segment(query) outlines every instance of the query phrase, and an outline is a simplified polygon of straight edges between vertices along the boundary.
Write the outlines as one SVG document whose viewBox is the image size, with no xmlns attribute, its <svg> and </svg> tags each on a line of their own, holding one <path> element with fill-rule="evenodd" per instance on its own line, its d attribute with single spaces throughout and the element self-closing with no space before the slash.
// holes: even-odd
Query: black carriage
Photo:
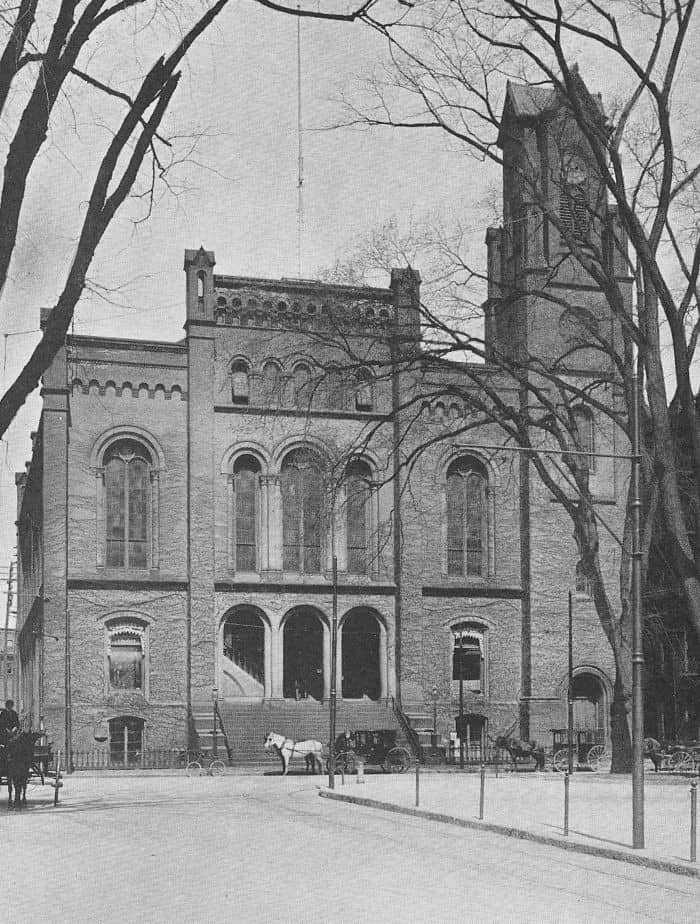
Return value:
<svg viewBox="0 0 700 924">
<path fill-rule="evenodd" d="M 604 730 L 600 729 L 579 729 L 573 731 L 573 761 L 574 769 L 586 769 L 595 771 L 609 770 L 611 758 L 610 750 L 605 746 Z M 569 742 L 568 729 L 552 729 L 553 742 L 552 755 L 552 765 L 554 770 L 562 772 L 568 770 L 569 760 Z"/>
<path fill-rule="evenodd" d="M 667 742 L 660 743 L 651 738 L 644 738 L 644 757 L 650 757 L 655 771 L 664 770 L 675 772 L 693 773 L 700 768 L 700 742 L 696 741 L 676 742 Z"/>
<path fill-rule="evenodd" d="M 355 771 L 359 764 L 376 766 L 380 766 L 383 772 L 403 773 L 411 767 L 411 754 L 407 748 L 397 744 L 397 732 L 394 728 L 380 730 L 361 730 L 339 736 L 335 743 L 335 772 L 351 773 Z"/>
</svg>

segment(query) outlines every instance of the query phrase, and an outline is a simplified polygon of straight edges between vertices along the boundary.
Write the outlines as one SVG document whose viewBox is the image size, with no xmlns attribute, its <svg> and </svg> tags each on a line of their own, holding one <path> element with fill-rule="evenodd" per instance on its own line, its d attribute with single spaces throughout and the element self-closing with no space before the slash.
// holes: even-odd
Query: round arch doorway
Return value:
<svg viewBox="0 0 700 924">
<path fill-rule="evenodd" d="M 596 733 L 596 739 L 602 744 L 606 742 L 608 737 L 608 700 L 607 691 L 603 682 L 600 677 L 590 671 L 582 670 L 574 674 L 572 688 L 573 712 L 573 727 L 575 731 L 588 731 Z"/>
<path fill-rule="evenodd" d="M 223 686 L 225 695 L 252 697 L 263 697 L 265 683 L 265 624 L 262 613 L 256 606 L 240 605 L 228 612 L 223 621 L 222 634 L 223 677 L 219 684 Z"/>
<path fill-rule="evenodd" d="M 371 610 L 359 609 L 348 614 L 343 623 L 341 631 L 342 639 L 342 680 L 341 691 L 343 699 L 362 699 L 379 700 L 382 695 L 382 683 L 380 663 L 381 651 L 381 626 L 377 617 Z"/>
<path fill-rule="evenodd" d="M 311 698 L 319 701 L 323 700 L 324 679 L 323 666 L 323 646 L 324 634 L 322 618 L 319 612 L 311 607 L 299 607 L 291 612 L 285 620 L 283 635 L 283 698 L 300 700 Z"/>
</svg>

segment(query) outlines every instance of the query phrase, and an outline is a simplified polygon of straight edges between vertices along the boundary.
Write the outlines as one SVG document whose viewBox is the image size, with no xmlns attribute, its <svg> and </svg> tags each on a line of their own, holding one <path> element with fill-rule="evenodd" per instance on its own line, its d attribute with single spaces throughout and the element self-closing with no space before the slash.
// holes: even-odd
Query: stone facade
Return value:
<svg viewBox="0 0 700 924">
<path fill-rule="evenodd" d="M 186 250 L 186 337 L 178 344 L 71 336 L 44 376 L 42 416 L 29 469 L 19 477 L 21 708 L 35 720 L 42 714 L 56 744 L 68 737 L 76 751 L 138 732 L 145 747 L 185 747 L 193 711 L 210 700 L 213 685 L 225 701 L 326 700 L 330 694 L 334 557 L 338 576 L 338 692 L 341 697 L 400 702 L 408 716 L 436 710 L 440 735 L 455 731 L 462 671 L 463 708 L 471 737 L 519 725 L 522 734 L 549 742 L 552 729 L 566 724 L 567 595 L 574 582 L 578 556 L 569 520 L 523 458 L 506 448 L 500 428 L 488 424 L 458 435 L 468 411 L 458 397 L 466 372 L 458 363 L 395 362 L 420 351 L 419 276 L 412 269 L 393 270 L 388 289 L 217 275 L 213 252 Z M 547 240 L 530 247 L 528 260 L 514 260 L 507 227 L 489 230 L 489 300 L 486 306 L 487 348 L 550 356 L 560 353 L 568 319 L 552 322 L 551 305 L 535 293 L 546 271 L 559 292 L 602 315 L 602 298 L 563 260 L 554 272 Z M 589 597 L 583 590 L 575 598 L 574 659 L 583 719 L 607 734 L 613 660 Z M 593 473 L 595 491 L 613 527 L 620 516 L 625 463 L 605 458 Z M 519 113 L 511 100 L 510 127 L 526 147 L 535 131 L 532 113 Z M 492 385 L 518 403 L 516 384 L 494 367 Z M 586 353 L 572 374 L 584 382 L 597 372 L 596 359 Z M 618 452 L 615 434 L 600 421 L 595 446 Z M 606 533 L 602 554 L 613 580 L 619 552 Z M 503 190 L 510 205 L 523 198 L 507 174 Z M 457 500 L 472 512 L 454 514 L 453 484 L 468 485 Z M 453 534 L 460 515 L 467 524 L 467 538 Z M 517 282 L 520 297 L 507 296 Z"/>
</svg>

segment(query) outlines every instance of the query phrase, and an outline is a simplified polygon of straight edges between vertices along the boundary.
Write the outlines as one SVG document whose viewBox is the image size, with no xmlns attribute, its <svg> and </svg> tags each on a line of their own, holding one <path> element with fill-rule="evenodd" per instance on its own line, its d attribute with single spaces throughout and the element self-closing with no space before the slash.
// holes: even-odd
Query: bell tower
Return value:
<svg viewBox="0 0 700 924">
<path fill-rule="evenodd" d="M 186 311 L 188 320 L 213 320 L 214 282 L 214 276 L 215 256 L 213 251 L 206 251 L 202 246 L 197 250 L 185 250 L 184 268 L 186 275 Z"/>
<path fill-rule="evenodd" d="M 503 225 L 487 231 L 488 273 L 488 297 L 485 305 L 487 350 L 493 355 L 525 361 L 534 359 L 559 370 L 594 371 L 610 365 L 610 358 L 599 348 L 602 341 L 619 345 L 619 322 L 612 320 L 609 304 L 575 254 L 601 264 L 613 272 L 627 303 L 631 297 L 631 281 L 626 263 L 627 241 L 611 208 L 590 147 L 572 115 L 566 100 L 553 88 L 508 84 L 498 143 L 503 153 Z M 591 96 L 582 84 L 582 98 L 589 103 L 593 117 L 605 131 L 605 120 L 599 96 Z"/>
</svg>

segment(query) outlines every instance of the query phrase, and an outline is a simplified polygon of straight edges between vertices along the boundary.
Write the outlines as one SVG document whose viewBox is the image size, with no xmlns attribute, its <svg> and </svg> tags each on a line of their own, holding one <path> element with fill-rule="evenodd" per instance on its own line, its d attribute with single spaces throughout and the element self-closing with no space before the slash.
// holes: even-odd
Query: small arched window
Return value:
<svg viewBox="0 0 700 924">
<path fill-rule="evenodd" d="M 453 627 L 452 681 L 461 681 L 463 687 L 470 691 L 484 693 L 485 689 L 486 662 L 485 653 L 485 630 L 480 626 L 466 623 Z"/>
<path fill-rule="evenodd" d="M 250 455 L 244 455 L 237 459 L 234 465 L 235 567 L 237 571 L 255 571 L 257 567 L 257 557 L 258 487 L 260 471 L 259 461 Z"/>
<path fill-rule="evenodd" d="M 249 367 L 245 360 L 236 360 L 231 367 L 231 381 L 232 403 L 239 405 L 247 405 L 249 402 L 249 396 L 250 392 L 249 385 Z"/>
<path fill-rule="evenodd" d="M 151 455 L 141 443 L 131 439 L 123 439 L 112 444 L 104 455 L 104 472 L 106 507 L 106 567 L 111 568 L 123 568 L 144 569 L 148 567 L 148 543 L 151 526 L 150 520 L 151 498 L 150 471 L 152 467 Z"/>
<path fill-rule="evenodd" d="M 447 473 L 447 574 L 455 576 L 485 576 L 487 568 L 487 506 L 486 502 L 487 480 L 483 467 L 474 459 L 461 458 L 451 464 Z"/>
<path fill-rule="evenodd" d="M 346 471 L 346 524 L 347 546 L 347 572 L 354 574 L 365 574 L 369 571 L 371 546 L 370 537 L 371 524 L 370 517 L 371 477 L 370 467 L 364 462 L 356 461 L 349 464 Z"/>
<path fill-rule="evenodd" d="M 197 297 L 200 304 L 201 305 L 204 299 L 205 291 L 205 281 L 206 277 L 204 271 L 200 270 L 197 274 Z"/>
<path fill-rule="evenodd" d="M 355 408 L 359 411 L 371 411 L 373 408 L 372 385 L 372 374 L 367 368 L 362 368 L 357 371 L 355 378 L 356 379 L 355 390 Z"/>
<path fill-rule="evenodd" d="M 307 573 L 319 573 L 321 569 L 322 543 L 326 520 L 325 514 L 323 469 L 317 456 L 309 450 L 299 449 L 288 454 L 284 460 L 281 472 L 281 484 L 283 515 L 283 570 Z"/>
</svg>

